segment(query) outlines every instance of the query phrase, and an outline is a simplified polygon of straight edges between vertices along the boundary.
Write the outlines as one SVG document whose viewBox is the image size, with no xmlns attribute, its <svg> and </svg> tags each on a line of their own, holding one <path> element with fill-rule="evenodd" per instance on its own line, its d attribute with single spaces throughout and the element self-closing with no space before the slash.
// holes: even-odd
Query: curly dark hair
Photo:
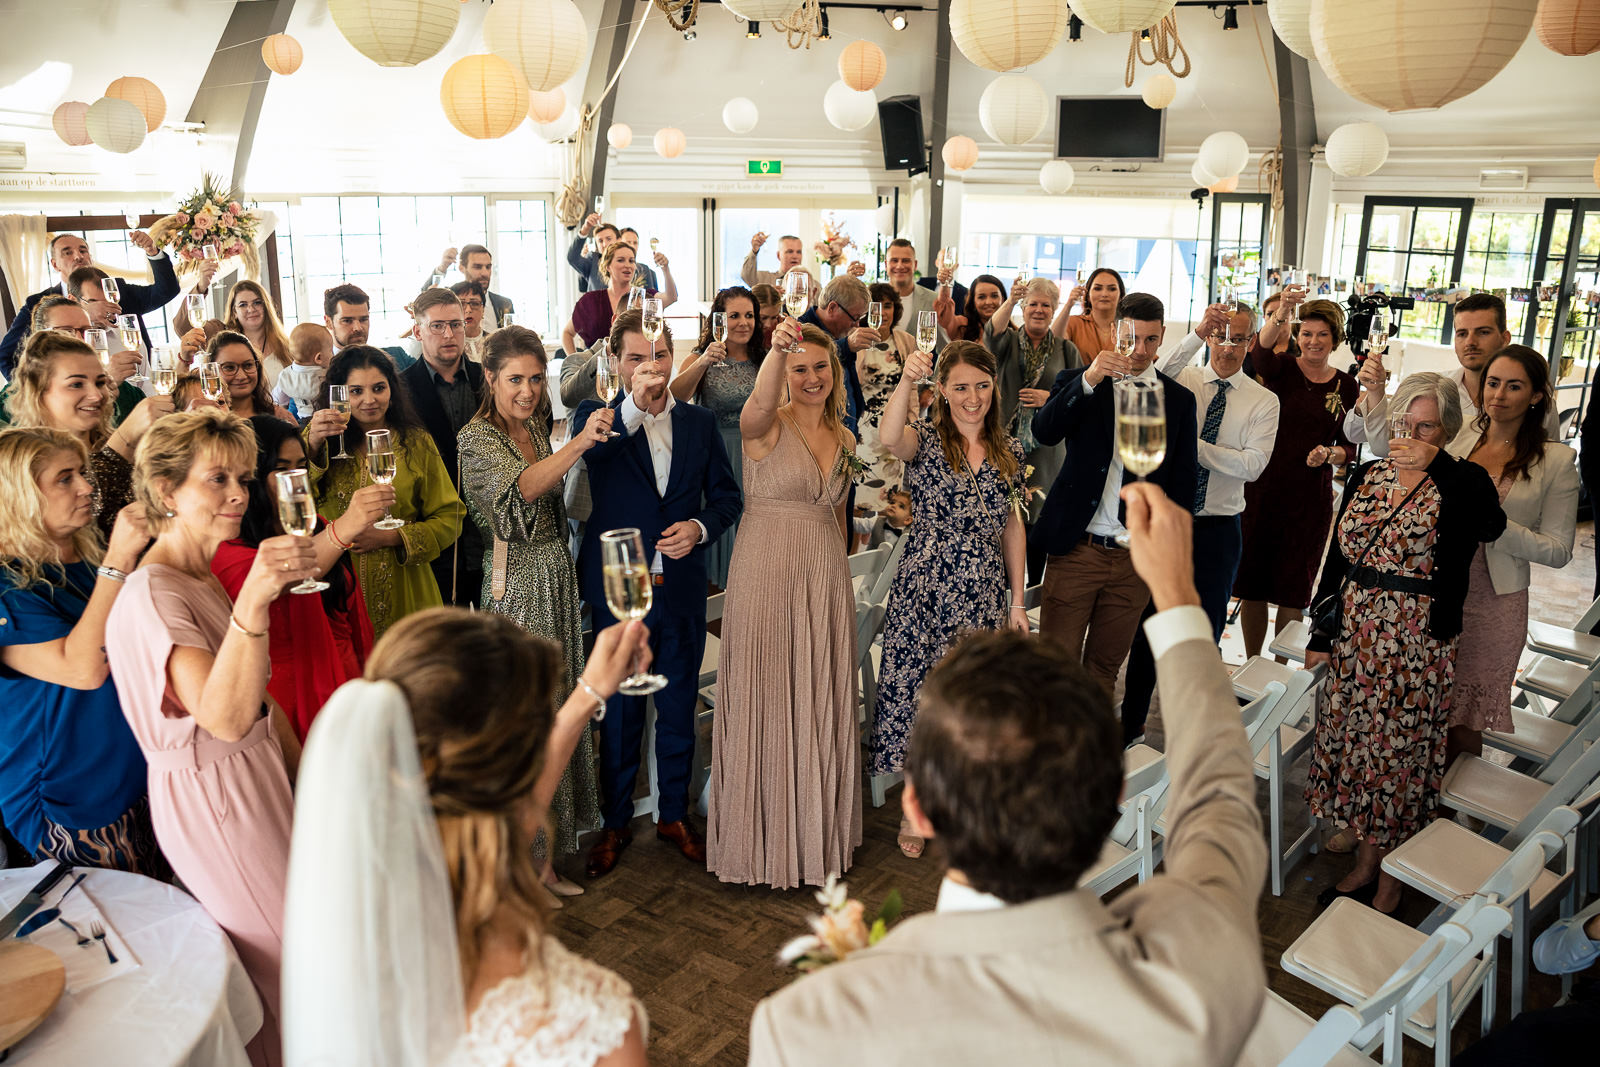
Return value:
<svg viewBox="0 0 1600 1067">
<path fill-rule="evenodd" d="M 710 313 L 706 316 L 700 336 L 694 349 L 696 353 L 703 352 L 713 340 L 711 328 L 712 316 L 718 312 L 726 312 L 728 301 L 736 299 L 748 300 L 756 319 L 754 332 L 746 347 L 746 354 L 751 364 L 758 368 L 766 354 L 766 347 L 763 343 L 760 315 L 760 306 L 754 293 L 743 286 L 731 286 L 718 292 L 712 304 Z"/>
</svg>

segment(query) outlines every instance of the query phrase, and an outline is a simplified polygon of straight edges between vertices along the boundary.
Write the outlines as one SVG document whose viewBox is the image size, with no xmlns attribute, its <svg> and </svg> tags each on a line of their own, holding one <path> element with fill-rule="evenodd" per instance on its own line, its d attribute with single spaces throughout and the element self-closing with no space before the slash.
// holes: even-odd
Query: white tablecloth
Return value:
<svg viewBox="0 0 1600 1067">
<path fill-rule="evenodd" d="M 8 1064 L 40 1065 L 116 1064 L 123 1067 L 249 1067 L 244 1045 L 260 1028 L 263 1019 L 259 1000 L 227 937 L 193 898 L 172 886 L 126 872 L 91 869 L 76 892 L 90 891 L 103 914 L 137 956 L 141 967 L 75 994 L 66 993 L 47 1021 L 11 1050 Z M 33 868 L 0 870 L 0 915 L 12 908 L 53 865 L 46 863 Z M 60 881 L 45 900 L 52 905 L 71 878 Z"/>
</svg>

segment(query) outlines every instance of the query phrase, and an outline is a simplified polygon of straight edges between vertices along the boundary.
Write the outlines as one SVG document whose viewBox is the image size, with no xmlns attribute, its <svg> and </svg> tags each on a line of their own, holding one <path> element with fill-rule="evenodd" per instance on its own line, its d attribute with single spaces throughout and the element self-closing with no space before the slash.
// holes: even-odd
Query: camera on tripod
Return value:
<svg viewBox="0 0 1600 1067">
<path fill-rule="evenodd" d="M 1372 292 L 1364 295 L 1352 293 L 1347 301 L 1349 312 L 1347 317 L 1346 340 L 1355 356 L 1358 368 L 1365 358 L 1368 350 L 1368 340 L 1376 309 L 1386 306 L 1392 313 L 1415 309 L 1415 299 L 1408 296 L 1394 296 L 1381 292 Z M 1399 333 L 1399 316 L 1393 316 L 1389 323 L 1389 337 Z"/>
</svg>

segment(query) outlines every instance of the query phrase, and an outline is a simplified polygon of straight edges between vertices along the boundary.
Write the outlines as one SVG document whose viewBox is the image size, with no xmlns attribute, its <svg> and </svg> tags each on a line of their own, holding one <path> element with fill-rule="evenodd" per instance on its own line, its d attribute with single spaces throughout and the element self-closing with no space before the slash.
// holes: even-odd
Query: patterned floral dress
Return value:
<svg viewBox="0 0 1600 1067">
<path fill-rule="evenodd" d="M 696 402 L 716 414 L 720 433 L 736 480 L 742 485 L 743 452 L 740 431 L 740 418 L 744 406 L 754 387 L 757 369 L 756 363 L 747 360 L 708 367 L 697 391 Z M 737 520 L 718 540 L 706 549 L 705 560 L 709 579 L 725 590 L 738 526 Z"/>
<path fill-rule="evenodd" d="M 462 489 L 469 517 L 478 527 L 484 541 L 482 610 L 508 615 L 528 632 L 552 640 L 561 647 L 565 666 L 563 683 L 554 696 L 557 708 L 569 697 L 584 666 L 578 581 L 567 538 L 567 523 L 560 484 L 530 503 L 524 499 L 517 481 L 529 463 L 507 433 L 484 418 L 474 418 L 458 434 Z M 576 852 L 579 833 L 600 823 L 592 730 L 585 729 L 552 801 L 549 817 L 555 828 L 558 854 Z M 526 422 L 539 461 L 552 455 L 548 431 L 537 415 Z M 506 543 L 505 584 L 502 597 L 494 598 L 494 548 L 497 539 Z M 533 845 L 536 858 L 544 859 L 548 850 L 542 830 Z"/>
<path fill-rule="evenodd" d="M 858 479 L 856 505 L 874 514 L 882 512 L 889 504 L 888 494 L 894 489 L 905 488 L 905 464 L 880 444 L 879 425 L 891 395 L 898 384 L 906 353 L 914 348 L 914 340 L 903 331 L 895 330 L 892 335 L 893 341 L 865 349 L 857 355 L 858 374 L 864 402 L 864 409 L 858 422 L 859 441 L 857 452 L 865 466 Z"/>
<path fill-rule="evenodd" d="M 917 434 L 918 452 L 906 465 L 907 486 L 912 496 L 913 521 L 904 536 L 909 538 L 891 589 L 882 646 L 881 674 L 872 743 L 871 773 L 884 774 L 901 770 L 923 680 L 930 669 L 959 637 L 970 630 L 1000 629 L 1008 616 L 1006 573 L 1000 538 L 1011 512 L 1009 485 L 987 461 L 976 472 L 952 470 L 933 426 L 924 420 L 909 427 Z M 1014 438 L 1008 443 L 1020 466 L 1023 448 Z"/>
<path fill-rule="evenodd" d="M 1440 641 L 1429 633 L 1432 598 L 1426 595 L 1370 588 L 1349 581 L 1343 589 L 1342 630 L 1333 641 L 1306 792 L 1313 814 L 1354 829 L 1359 839 L 1383 849 L 1393 848 L 1418 832 L 1435 817 L 1443 773 L 1456 640 Z M 1430 479 L 1380 533 L 1362 565 L 1385 573 L 1420 579 L 1432 575 L 1441 497 Z M 1336 529 L 1341 551 L 1353 563 L 1362 553 L 1377 526 L 1407 494 L 1386 459 L 1375 465 L 1346 509 Z"/>
</svg>

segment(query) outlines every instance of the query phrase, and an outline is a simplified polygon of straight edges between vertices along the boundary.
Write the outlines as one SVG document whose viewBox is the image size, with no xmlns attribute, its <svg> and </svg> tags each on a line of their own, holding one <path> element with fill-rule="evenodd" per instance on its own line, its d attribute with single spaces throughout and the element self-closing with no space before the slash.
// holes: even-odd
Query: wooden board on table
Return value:
<svg viewBox="0 0 1600 1067">
<path fill-rule="evenodd" d="M 65 982 L 65 968 L 60 958 L 47 949 L 24 942 L 8 941 L 0 944 L 0 1049 L 7 1049 L 21 1041 L 48 1017 L 62 995 Z"/>
</svg>

